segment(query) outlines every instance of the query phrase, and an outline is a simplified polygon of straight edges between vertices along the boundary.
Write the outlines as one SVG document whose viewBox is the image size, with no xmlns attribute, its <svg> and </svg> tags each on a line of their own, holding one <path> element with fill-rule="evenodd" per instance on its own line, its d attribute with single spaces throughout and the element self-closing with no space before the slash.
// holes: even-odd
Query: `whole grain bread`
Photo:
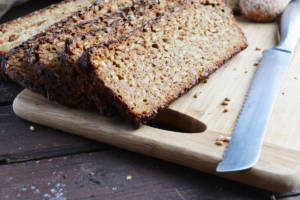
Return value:
<svg viewBox="0 0 300 200">
<path fill-rule="evenodd" d="M 50 39 L 56 35 L 61 33 L 65 31 L 65 29 L 71 30 L 73 26 L 76 26 L 77 24 L 84 23 L 88 21 L 97 19 L 101 16 L 105 14 L 113 12 L 117 10 L 122 7 L 130 6 L 134 0 L 96 0 L 90 7 L 86 7 L 80 10 L 52 25 L 42 32 L 37 34 L 33 36 L 28 40 L 19 45 L 12 49 L 10 51 L 6 57 L 6 62 L 2 64 L 2 69 L 7 70 L 10 68 L 10 70 L 14 70 L 14 68 L 21 67 L 27 67 L 23 66 L 27 53 L 32 50 L 32 47 L 45 42 L 45 38 Z"/>
<path fill-rule="evenodd" d="M 177 0 L 157 1 L 158 3 L 152 5 L 144 0 L 143 4 L 133 3 L 142 7 L 132 6 L 104 15 L 100 18 L 80 24 L 73 25 L 68 28 L 58 28 L 56 32 L 51 30 L 25 43 L 12 51 L 4 63 L 11 78 L 19 82 L 23 85 L 63 104 L 79 107 L 83 107 L 89 104 L 96 105 L 99 111 L 105 113 L 109 112 L 111 108 L 118 111 L 121 115 L 135 124 L 144 123 L 151 119 L 159 110 L 164 108 L 200 81 L 206 78 L 226 61 L 248 46 L 242 32 L 237 25 L 230 11 L 221 0 Z M 82 31 L 81 26 L 92 27 L 94 23 L 98 24 L 96 29 L 92 28 Z M 167 7 L 166 11 L 161 7 L 165 1 Z M 106 18 L 109 23 L 101 24 Z"/>
<path fill-rule="evenodd" d="M 242 32 L 236 23 L 229 8 L 227 8 L 223 2 L 218 0 L 189 0 L 180 6 L 176 7 L 174 11 L 164 16 L 145 26 L 142 30 L 138 30 L 133 33 L 126 36 L 118 42 L 109 43 L 89 49 L 84 55 L 82 59 L 82 68 L 88 73 L 90 80 L 90 88 L 94 89 L 89 95 L 93 94 L 93 99 L 98 107 L 104 106 L 103 101 L 110 103 L 117 109 L 120 114 L 135 124 L 144 123 L 154 117 L 158 111 L 168 106 L 169 104 L 217 69 L 226 61 L 243 49 L 247 47 L 247 42 Z"/>
<path fill-rule="evenodd" d="M 110 40 L 115 40 L 121 36 L 135 30 L 137 28 L 142 26 L 147 22 L 159 17 L 164 11 L 179 4 L 182 0 L 167 0 L 163 1 L 157 0 L 144 0 L 142 1 L 137 1 L 129 7 L 123 8 L 115 12 L 108 15 L 104 15 L 97 19 L 86 22 L 65 30 L 58 34 L 47 36 L 40 36 L 38 45 L 32 47 L 32 49 L 28 55 L 30 61 L 25 64 L 35 76 L 35 78 L 27 78 L 28 74 L 26 72 L 22 80 L 34 80 L 32 84 L 27 81 L 23 85 L 32 89 L 32 85 L 36 85 L 35 90 L 43 94 L 50 99 L 60 103 L 75 107 L 81 107 L 87 103 L 80 103 L 74 99 L 87 99 L 84 87 L 87 87 L 81 83 L 84 76 L 80 71 L 80 65 L 79 61 L 83 51 L 90 47 L 100 43 L 106 42 Z M 16 70 L 8 70 L 11 77 L 15 77 Z M 102 106 L 102 108 L 109 108 L 109 106 Z M 62 64 L 60 58 L 63 53 L 62 59 Z"/>
<path fill-rule="evenodd" d="M 69 16 L 73 13 L 86 7 L 88 7 L 92 4 L 94 0 L 66 0 L 59 3 L 51 5 L 46 8 L 36 11 L 30 14 L 23 17 L 18 18 L 6 23 L 0 25 L 0 64 L 1 62 L 1 58 L 11 49 L 19 45 L 23 42 L 27 40 L 31 37 L 43 31 L 53 24 Z M 0 79 L 4 80 L 8 80 L 8 78 L 4 72 L 0 67 Z"/>
<path fill-rule="evenodd" d="M 23 86 L 32 90 L 40 93 L 49 98 L 54 100 L 54 97 L 48 89 L 44 87 L 48 79 L 43 79 L 41 74 L 44 71 L 33 71 L 32 65 L 29 63 L 35 63 L 35 59 L 40 56 L 35 53 L 40 51 L 39 45 L 55 43 L 55 47 L 47 48 L 48 52 L 48 63 L 54 66 L 59 62 L 58 57 L 53 58 L 53 53 L 58 52 L 63 48 L 64 48 L 66 36 L 72 36 L 72 35 L 84 33 L 90 30 L 97 29 L 100 23 L 110 23 L 107 21 L 103 21 L 103 19 L 115 12 L 126 7 L 131 7 L 135 0 L 99 0 L 94 2 L 92 6 L 83 9 L 49 27 L 49 28 L 42 33 L 36 35 L 29 40 L 14 48 L 8 53 L 2 64 L 2 68 L 4 68 L 11 79 L 19 83 Z M 93 108 L 92 103 L 87 99 L 81 97 L 76 99 L 66 98 L 59 98 L 64 100 L 66 104 L 75 105 L 79 105 L 79 107 L 86 109 Z M 36 55 L 33 57 L 30 55 Z"/>
</svg>

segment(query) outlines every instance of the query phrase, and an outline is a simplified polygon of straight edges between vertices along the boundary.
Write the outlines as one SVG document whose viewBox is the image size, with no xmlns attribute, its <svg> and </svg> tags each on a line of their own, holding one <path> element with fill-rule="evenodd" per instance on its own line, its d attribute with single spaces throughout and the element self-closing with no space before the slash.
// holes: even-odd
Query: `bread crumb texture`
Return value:
<svg viewBox="0 0 300 200">
<path fill-rule="evenodd" d="M 118 43 L 100 47 L 92 48 L 89 53 L 89 61 L 93 69 L 93 77 L 100 84 L 104 84 L 124 106 L 131 113 L 136 116 L 136 121 L 143 121 L 143 118 L 148 118 L 162 108 L 166 106 L 193 86 L 214 71 L 228 59 L 247 46 L 244 35 L 238 27 L 229 9 L 220 1 L 188 1 L 183 6 L 179 6 L 168 16 L 162 18 L 157 22 L 145 27 L 143 31 L 138 32 Z"/>
</svg>

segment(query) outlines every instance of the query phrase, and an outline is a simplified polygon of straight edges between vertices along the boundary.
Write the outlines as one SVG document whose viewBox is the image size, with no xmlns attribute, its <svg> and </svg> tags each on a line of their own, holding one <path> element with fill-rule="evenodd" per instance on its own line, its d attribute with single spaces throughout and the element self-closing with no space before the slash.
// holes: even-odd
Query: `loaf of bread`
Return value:
<svg viewBox="0 0 300 200">
<path fill-rule="evenodd" d="M 62 104 L 86 109 L 91 108 L 95 105 L 99 111 L 105 114 L 113 110 L 129 120 L 134 124 L 144 123 L 151 119 L 159 110 L 164 108 L 199 82 L 205 79 L 226 61 L 248 46 L 246 40 L 233 17 L 229 8 L 220 0 L 151 0 L 129 1 L 123 0 L 122 6 L 113 0 L 108 0 L 104 6 L 115 5 L 115 9 L 110 9 L 103 13 L 78 24 L 69 18 L 53 26 L 43 33 L 34 37 L 11 51 L 3 64 L 10 77 L 24 86 Z"/>
<path fill-rule="evenodd" d="M 81 106 L 82 104 L 66 102 L 66 99 L 82 99 L 86 94 L 88 83 L 82 84 L 82 80 L 87 80 L 84 74 L 80 72 L 80 63 L 79 61 L 82 54 L 87 48 L 94 46 L 100 43 L 116 40 L 125 34 L 127 34 L 142 26 L 146 23 L 157 18 L 163 13 L 173 7 L 178 5 L 183 0 L 167 0 L 163 1 L 157 0 L 146 0 L 142 1 L 138 1 L 130 7 L 125 8 L 106 16 L 101 17 L 101 20 L 91 21 L 83 25 L 91 28 L 95 25 L 96 29 L 89 29 L 88 31 L 80 25 L 75 27 L 69 31 L 65 31 L 60 34 L 55 35 L 55 39 L 52 38 L 51 40 L 45 39 L 47 42 L 39 45 L 29 54 L 31 62 L 27 64 L 33 73 L 38 74 L 38 86 L 44 85 L 43 90 L 47 92 L 47 97 L 60 103 L 75 107 Z M 106 106 L 102 106 L 101 108 L 105 109 L 109 109 L 112 107 Z M 106 113 L 105 110 L 100 111 Z M 75 32 L 74 30 L 80 30 Z M 61 53 L 66 51 L 66 53 Z"/>
<path fill-rule="evenodd" d="M 82 68 L 90 77 L 89 85 L 91 89 L 89 93 L 101 111 L 101 106 L 106 105 L 103 101 L 107 102 L 117 109 L 120 114 L 135 124 L 144 123 L 154 117 L 158 111 L 166 107 L 173 101 L 186 92 L 200 81 L 205 79 L 213 72 L 225 62 L 243 49 L 247 47 L 246 39 L 231 14 L 231 10 L 221 1 L 215 0 L 188 0 L 165 15 L 148 24 L 142 29 L 134 32 L 116 42 L 109 43 L 90 48 L 84 55 L 82 59 Z"/>
<path fill-rule="evenodd" d="M 73 13 L 86 7 L 90 6 L 94 0 L 65 0 L 60 3 L 52 5 L 44 9 L 36 11 L 26 16 L 18 18 L 9 22 L 0 25 L 0 63 L 2 57 L 12 48 L 19 45 L 23 42 L 27 40 L 34 35 L 44 31 L 46 29 L 51 25 L 69 16 Z M 7 76 L 5 75 L 4 71 L 0 69 L 0 79 L 7 80 Z"/>
<path fill-rule="evenodd" d="M 52 100 L 56 99 L 45 85 L 50 77 L 47 80 L 43 75 L 42 65 L 37 72 L 33 70 L 32 63 L 40 64 L 34 59 L 39 58 L 39 52 L 44 50 L 48 53 L 41 55 L 41 60 L 46 60 L 42 58 L 46 56 L 48 60 L 47 66 L 51 65 L 52 67 L 59 66 L 59 58 L 54 54 L 58 52 L 62 53 L 64 51 L 65 41 L 66 37 L 71 37 L 77 34 L 82 34 L 95 29 L 99 28 L 100 24 L 110 23 L 108 17 L 115 12 L 126 7 L 132 7 L 134 0 L 98 0 L 93 5 L 88 8 L 83 9 L 72 15 L 51 26 L 44 32 L 36 35 L 29 40 L 11 50 L 6 57 L 5 62 L 2 63 L 2 67 L 4 68 L 11 79 L 19 83 L 24 87 L 40 93 Z M 77 105 L 82 108 L 87 109 L 93 107 L 91 102 L 87 99 L 83 97 L 74 99 L 70 98 L 59 98 L 64 100 L 63 104 Z M 120 11 L 114 15 L 114 17 L 125 14 Z"/>
</svg>

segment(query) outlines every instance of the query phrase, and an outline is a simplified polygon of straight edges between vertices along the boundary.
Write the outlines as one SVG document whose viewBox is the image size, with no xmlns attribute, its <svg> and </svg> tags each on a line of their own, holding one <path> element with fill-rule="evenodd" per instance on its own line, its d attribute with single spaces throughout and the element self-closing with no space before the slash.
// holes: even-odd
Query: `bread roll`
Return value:
<svg viewBox="0 0 300 200">
<path fill-rule="evenodd" d="M 278 15 L 282 13 L 290 1 L 291 0 L 240 0 L 239 6 L 240 8 L 241 13 L 247 18 L 254 21 L 259 22 L 266 22 L 274 20 Z"/>
</svg>

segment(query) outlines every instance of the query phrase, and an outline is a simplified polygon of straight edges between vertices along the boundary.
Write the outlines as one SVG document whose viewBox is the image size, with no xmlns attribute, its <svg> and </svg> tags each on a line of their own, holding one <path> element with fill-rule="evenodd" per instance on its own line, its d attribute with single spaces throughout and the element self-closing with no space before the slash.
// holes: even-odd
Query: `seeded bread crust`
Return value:
<svg viewBox="0 0 300 200">
<path fill-rule="evenodd" d="M 13 20 L 0 25 L 0 64 L 2 59 L 5 55 L 10 49 L 15 47 L 28 39 L 34 35 L 39 33 L 43 31 L 51 25 L 69 16 L 73 13 L 84 8 L 85 7 L 89 7 L 95 0 L 66 0 L 59 3 L 51 5 L 43 9 L 34 12 L 22 17 Z M 0 80 L 9 80 L 7 76 L 0 67 Z"/>
<path fill-rule="evenodd" d="M 162 109 L 166 108 L 169 104 L 188 91 L 198 83 L 204 80 L 229 59 L 248 46 L 243 34 L 237 25 L 229 9 L 221 1 L 188 1 L 188 3 L 181 8 L 179 8 L 167 18 L 162 18 L 144 28 L 143 31 L 137 31 L 126 38 L 124 38 L 117 43 L 107 44 L 89 49 L 84 55 L 82 59 L 82 68 L 88 73 L 91 80 L 90 82 L 94 88 L 99 88 L 93 92 L 99 92 L 98 98 L 96 93 L 93 99 L 97 106 L 101 106 L 103 101 L 102 97 L 105 93 L 107 104 L 112 102 L 113 106 L 124 118 L 128 119 L 135 125 L 149 121 Z M 148 75 L 144 69 L 152 67 L 146 65 L 147 59 L 134 68 L 127 69 L 130 71 L 135 70 L 136 74 L 128 71 L 125 74 L 115 69 L 120 61 L 118 55 L 124 56 L 128 55 L 128 61 L 130 65 L 124 65 L 125 61 L 120 63 L 120 69 L 125 67 L 125 70 L 139 61 L 139 58 L 135 59 L 134 54 L 128 54 L 138 48 L 139 42 L 143 43 L 149 39 L 150 43 L 160 41 L 159 37 L 172 36 L 177 35 L 170 31 L 159 36 L 155 39 L 157 32 L 163 31 L 167 29 L 169 25 L 176 24 L 170 28 L 176 32 L 176 26 L 183 28 L 181 23 L 189 23 L 189 20 L 182 22 L 164 22 L 170 19 L 176 18 L 184 20 L 185 18 L 182 13 L 188 13 L 192 16 L 199 14 L 196 10 L 204 6 L 210 6 L 211 12 L 216 10 L 227 13 L 221 17 L 225 17 L 232 22 L 227 28 L 235 29 L 236 34 L 225 33 L 221 36 L 234 37 L 239 42 L 226 44 L 228 47 L 225 52 L 215 55 L 217 57 L 199 59 L 190 57 L 185 64 L 188 72 L 190 68 L 195 67 L 196 73 L 188 73 L 187 78 L 177 83 L 175 88 L 170 90 L 161 98 L 157 96 L 157 102 L 147 101 L 152 92 L 155 93 L 154 88 L 150 84 L 146 86 L 136 84 L 131 88 L 124 89 L 122 79 L 134 84 L 138 81 L 144 81 Z M 154 62 L 152 57 L 155 56 L 156 49 L 160 49 L 160 44 L 154 43 L 152 47 L 148 45 L 140 55 L 151 55 L 149 59 L 150 63 Z M 126 95 L 130 89 L 134 91 L 131 95 L 135 96 L 135 94 L 142 92 L 146 90 L 146 99 L 136 99 Z M 189 61 L 193 62 L 193 58 L 196 62 L 200 61 L 199 65 L 203 65 L 200 70 L 197 66 L 189 65 Z M 128 77 L 135 76 L 139 76 L 139 70 L 144 72 L 142 77 L 129 80 Z M 208 47 L 214 46 L 217 49 L 221 47 L 212 40 Z M 198 38 L 192 45 L 202 45 L 201 38 Z M 210 23 L 208 21 L 201 22 L 202 18 L 197 18 L 197 23 Z M 182 36 L 182 42 L 188 42 L 188 37 Z M 179 42 L 175 42 L 173 48 L 180 48 Z M 170 73 L 170 82 L 177 74 Z M 212 31 L 213 26 L 208 26 L 206 31 Z M 182 56 L 175 53 L 175 58 Z M 213 49 L 205 49 L 213 53 Z M 120 51 L 121 48 L 121 54 L 114 54 Z M 111 63 L 116 66 L 107 66 Z M 115 71 L 121 74 L 114 74 Z M 158 65 L 163 59 L 158 61 Z M 166 84 L 161 86 L 168 87 Z M 167 56 L 165 53 L 161 56 Z M 139 90 L 138 87 L 144 88 Z M 137 104 L 135 107 L 132 105 Z"/>
</svg>

